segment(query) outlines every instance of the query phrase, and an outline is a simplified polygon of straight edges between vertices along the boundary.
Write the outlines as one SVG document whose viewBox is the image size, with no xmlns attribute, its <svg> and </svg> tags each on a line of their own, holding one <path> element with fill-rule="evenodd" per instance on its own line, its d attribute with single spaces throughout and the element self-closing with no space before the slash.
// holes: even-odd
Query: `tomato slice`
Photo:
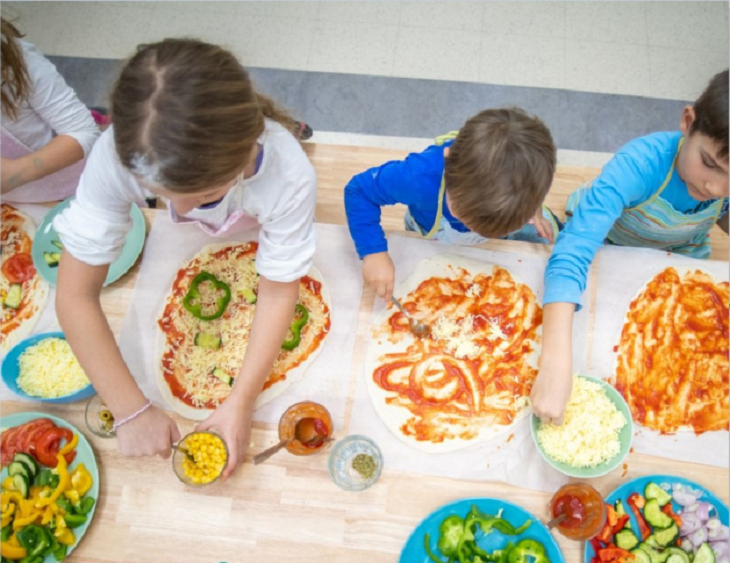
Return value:
<svg viewBox="0 0 730 563">
<path fill-rule="evenodd" d="M 48 467 L 55 468 L 58 462 L 57 457 L 61 438 L 69 441 L 73 438 L 73 434 L 69 429 L 54 427 L 46 430 L 37 438 L 35 445 L 35 455 L 39 462 Z"/>
<path fill-rule="evenodd" d="M 17 438 L 19 449 L 18 450 L 34 456 L 35 450 L 35 442 L 45 430 L 55 427 L 55 424 L 49 419 L 40 419 L 23 431 L 22 437 Z"/>
<path fill-rule="evenodd" d="M 33 263 L 32 257 L 27 253 L 17 253 L 4 262 L 1 269 L 3 273 L 10 283 L 22 283 L 33 278 L 36 274 L 36 270 Z"/>
<path fill-rule="evenodd" d="M 16 436 L 18 433 L 20 427 L 15 427 L 4 431 L 0 437 L 0 464 L 7 467 L 13 460 L 14 455 L 18 452 L 15 446 Z"/>
</svg>

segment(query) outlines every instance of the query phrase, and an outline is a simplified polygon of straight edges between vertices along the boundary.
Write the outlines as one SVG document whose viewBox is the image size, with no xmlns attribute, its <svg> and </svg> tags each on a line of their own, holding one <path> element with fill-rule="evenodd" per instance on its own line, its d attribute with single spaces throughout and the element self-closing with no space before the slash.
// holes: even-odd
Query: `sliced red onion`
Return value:
<svg viewBox="0 0 730 563">
<path fill-rule="evenodd" d="M 716 560 L 716 563 L 730 563 L 730 557 L 726 556 L 725 556 Z"/>
<path fill-rule="evenodd" d="M 694 553 L 694 546 L 690 540 L 686 538 L 683 538 L 680 543 L 680 548 L 684 550 L 685 552 L 690 553 Z"/>
<path fill-rule="evenodd" d="M 680 533 L 681 537 L 685 537 L 694 532 L 698 530 L 702 526 L 700 519 L 696 515 L 692 513 L 682 514 L 681 517 L 682 523 L 680 527 Z"/>
<path fill-rule="evenodd" d="M 666 491 L 668 491 L 672 490 L 672 488 L 671 484 L 664 482 L 659 485 L 660 488 Z"/>
<path fill-rule="evenodd" d="M 674 501 L 678 504 L 684 507 L 687 507 L 697 502 L 697 498 L 691 494 L 687 492 L 679 490 L 674 490 L 672 496 Z"/>
<path fill-rule="evenodd" d="M 720 527 L 711 529 L 708 530 L 708 538 L 713 541 L 722 540 L 730 540 L 730 529 L 726 526 L 720 525 Z"/>
<path fill-rule="evenodd" d="M 707 542 L 708 538 L 708 530 L 704 527 L 700 527 L 699 529 L 689 535 L 688 538 L 692 543 L 695 547 L 699 547 L 703 543 Z"/>
<path fill-rule="evenodd" d="M 714 511 L 714 506 L 707 502 L 698 502 L 699 505 L 695 513 L 699 519 L 703 522 L 708 521 L 710 517 L 710 513 Z"/>
<path fill-rule="evenodd" d="M 710 545 L 714 552 L 717 558 L 726 557 L 730 554 L 730 544 L 726 541 L 716 541 L 714 542 L 710 542 Z"/>
<path fill-rule="evenodd" d="M 695 503 L 688 506 L 684 508 L 681 512 L 682 514 L 692 512 L 697 512 L 695 511 L 699 508 L 699 504 L 700 503 L 696 502 Z"/>
<path fill-rule="evenodd" d="M 708 531 L 711 531 L 720 528 L 722 525 L 719 519 L 715 518 L 713 518 L 708 520 L 706 525 L 708 529 Z"/>
</svg>

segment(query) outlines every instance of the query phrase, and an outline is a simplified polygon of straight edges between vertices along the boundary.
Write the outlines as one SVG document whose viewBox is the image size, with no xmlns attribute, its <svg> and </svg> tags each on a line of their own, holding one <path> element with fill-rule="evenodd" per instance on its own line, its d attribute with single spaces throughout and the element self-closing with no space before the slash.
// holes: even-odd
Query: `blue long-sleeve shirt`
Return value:
<svg viewBox="0 0 730 563">
<path fill-rule="evenodd" d="M 345 188 L 345 206 L 350 232 L 355 244 L 358 255 L 362 258 L 370 254 L 387 251 L 387 241 L 380 223 L 382 205 L 406 204 L 411 214 L 418 224 L 428 230 L 433 225 L 437 215 L 439 192 L 444 171 L 444 149 L 452 144 L 448 142 L 442 145 L 432 145 L 422 152 L 410 154 L 404 161 L 391 161 L 354 176 Z M 469 232 L 468 228 L 453 216 L 444 200 L 442 210 L 443 216 L 456 231 Z"/>
<path fill-rule="evenodd" d="M 583 196 L 571 219 L 558 237 L 546 270 L 544 303 L 561 302 L 575 303 L 580 307 L 581 295 L 585 289 L 588 270 L 596 254 L 616 221 L 626 208 L 634 207 L 649 200 L 661 187 L 673 163 L 681 136 L 681 132 L 660 132 L 633 140 L 619 150 L 594 181 L 592 187 Z M 691 197 L 684 181 L 680 178 L 676 168 L 661 196 L 679 212 L 697 212 L 717 200 L 699 202 Z M 722 214 L 727 212 L 727 199 Z"/>
</svg>

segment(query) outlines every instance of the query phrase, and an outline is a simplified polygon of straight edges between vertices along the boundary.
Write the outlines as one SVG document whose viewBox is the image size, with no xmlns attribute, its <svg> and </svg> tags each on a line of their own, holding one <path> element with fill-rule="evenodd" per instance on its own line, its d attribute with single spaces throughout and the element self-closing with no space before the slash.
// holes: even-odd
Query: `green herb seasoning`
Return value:
<svg viewBox="0 0 730 563">
<path fill-rule="evenodd" d="M 363 478 L 368 479 L 372 478 L 375 473 L 377 467 L 374 459 L 370 455 L 364 454 L 358 454 L 352 461 L 352 468 L 359 473 Z"/>
</svg>

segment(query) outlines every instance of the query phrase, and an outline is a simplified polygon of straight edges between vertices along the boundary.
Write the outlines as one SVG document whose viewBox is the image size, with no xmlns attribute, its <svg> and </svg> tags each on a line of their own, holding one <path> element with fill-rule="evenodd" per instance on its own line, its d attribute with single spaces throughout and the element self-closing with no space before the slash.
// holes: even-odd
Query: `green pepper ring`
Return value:
<svg viewBox="0 0 730 563">
<path fill-rule="evenodd" d="M 297 303 L 295 310 L 295 319 L 291 322 L 290 330 L 293 334 L 292 338 L 284 341 L 281 346 L 282 349 L 289 351 L 297 347 L 301 341 L 301 331 L 308 321 L 309 315 L 307 309 L 301 304 Z M 298 320 L 296 317 L 297 313 L 299 316 Z"/>
<path fill-rule="evenodd" d="M 204 271 L 195 276 L 191 283 L 188 291 L 183 300 L 183 307 L 197 318 L 203 320 L 208 321 L 217 319 L 221 317 L 225 311 L 231 299 L 231 292 L 229 286 L 216 278 L 213 274 Z M 203 315 L 202 310 L 202 303 L 193 304 L 192 301 L 200 298 L 199 285 L 207 281 L 211 282 L 215 289 L 220 289 L 224 291 L 224 296 L 216 299 L 216 311 L 210 315 Z"/>
</svg>

